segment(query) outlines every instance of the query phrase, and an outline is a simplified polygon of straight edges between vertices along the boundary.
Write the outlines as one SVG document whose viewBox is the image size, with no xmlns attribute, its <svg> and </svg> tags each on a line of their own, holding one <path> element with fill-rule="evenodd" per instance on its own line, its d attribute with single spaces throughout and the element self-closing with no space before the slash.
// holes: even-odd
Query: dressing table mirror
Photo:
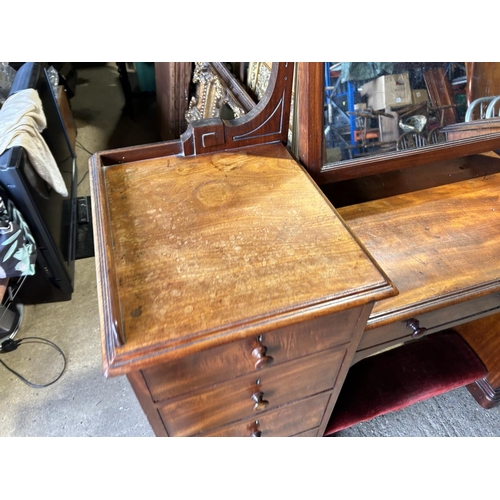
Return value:
<svg viewBox="0 0 500 500">
<path fill-rule="evenodd" d="M 300 159 L 322 184 L 450 159 L 499 149 L 500 132 L 498 115 L 500 106 L 500 81 L 497 77 L 498 63 L 298 63 L 299 91 L 297 104 L 301 110 L 301 128 L 308 132 L 322 129 L 322 135 L 315 134 L 312 139 L 305 131 L 299 138 Z"/>
</svg>

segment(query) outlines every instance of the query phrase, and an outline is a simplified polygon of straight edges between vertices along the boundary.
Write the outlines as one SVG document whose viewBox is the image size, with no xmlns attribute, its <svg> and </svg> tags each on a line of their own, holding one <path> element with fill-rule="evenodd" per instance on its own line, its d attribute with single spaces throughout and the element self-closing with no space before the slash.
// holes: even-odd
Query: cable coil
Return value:
<svg viewBox="0 0 500 500">
<path fill-rule="evenodd" d="M 0 358 L 0 363 L 9 371 L 30 387 L 35 388 L 45 388 L 57 382 L 62 376 L 66 368 L 67 360 L 65 355 L 61 348 L 51 341 L 40 337 L 26 337 L 18 340 L 10 339 L 5 340 L 1 344 L 0 354 L 4 354 L 16 350 L 21 345 L 31 343 L 37 343 L 47 345 L 52 347 L 62 356 L 63 362 L 63 367 L 57 378 L 46 384 L 37 384 L 28 380 L 18 372 L 11 368 Z"/>
</svg>

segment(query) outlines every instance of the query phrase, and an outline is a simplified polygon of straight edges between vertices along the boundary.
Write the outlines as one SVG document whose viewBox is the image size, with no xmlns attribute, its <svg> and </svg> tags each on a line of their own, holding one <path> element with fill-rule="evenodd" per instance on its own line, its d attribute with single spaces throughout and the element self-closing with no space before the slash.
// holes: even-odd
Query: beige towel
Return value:
<svg viewBox="0 0 500 500">
<path fill-rule="evenodd" d="M 0 154 L 11 147 L 20 146 L 24 148 L 32 165 L 39 175 L 58 193 L 65 197 L 69 195 L 63 178 L 51 152 L 41 134 L 47 125 L 40 98 L 37 91 L 33 89 L 24 89 L 10 96 L 5 102 L 0 110 Z"/>
</svg>

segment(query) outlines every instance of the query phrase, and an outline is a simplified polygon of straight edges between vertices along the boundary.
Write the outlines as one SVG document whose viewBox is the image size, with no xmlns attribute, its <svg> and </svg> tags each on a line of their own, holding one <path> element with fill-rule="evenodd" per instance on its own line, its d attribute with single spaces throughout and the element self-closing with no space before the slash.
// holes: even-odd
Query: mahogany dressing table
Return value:
<svg viewBox="0 0 500 500">
<path fill-rule="evenodd" d="M 362 182 L 345 167 L 323 168 L 317 148 L 323 134 L 314 129 L 321 105 L 318 65 L 298 63 L 299 149 L 300 165 L 286 149 L 293 64 L 274 64 L 267 94 L 246 115 L 234 120 L 209 119 L 190 124 L 180 140 L 98 153 L 91 158 L 90 166 L 104 372 L 108 377 L 126 374 L 157 436 L 322 436 L 351 365 L 369 355 L 418 337 L 493 314 L 500 309 L 500 271 L 494 251 L 500 241 L 497 175 L 493 173 L 487 180 L 474 176 L 485 164 L 496 172 L 497 158 L 477 154 L 467 160 L 454 160 L 449 148 L 440 146 L 429 153 L 361 163 Z M 422 190 L 407 192 L 398 183 L 390 197 L 381 176 L 403 169 L 413 180 L 422 178 Z M 440 161 L 463 179 L 452 183 L 429 182 L 421 172 Z M 500 137 L 488 137 L 484 142 L 471 138 L 458 143 L 458 151 L 477 153 L 493 144 L 500 149 Z M 360 185 L 367 185 L 369 178 L 373 188 L 364 198 Z M 421 164 L 418 176 L 408 167 Z M 331 205 L 345 196 L 348 202 Z M 473 252 L 481 266 L 469 257 Z"/>
</svg>

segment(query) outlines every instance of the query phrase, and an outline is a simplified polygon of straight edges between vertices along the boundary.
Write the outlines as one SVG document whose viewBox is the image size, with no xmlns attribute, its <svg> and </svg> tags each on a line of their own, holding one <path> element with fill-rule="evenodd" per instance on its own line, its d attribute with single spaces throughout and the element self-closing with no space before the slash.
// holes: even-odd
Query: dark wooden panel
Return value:
<svg viewBox="0 0 500 500">
<path fill-rule="evenodd" d="M 477 98 L 488 96 L 495 96 L 500 95 L 500 62 L 466 62 L 467 85 L 466 87 L 467 105 L 469 105 Z"/>
<path fill-rule="evenodd" d="M 191 80 L 192 62 L 155 62 L 156 93 L 160 134 L 162 140 L 168 140 L 179 139 L 181 134 L 186 131 L 187 125 L 185 117 L 189 102 L 189 88 Z"/>
<path fill-rule="evenodd" d="M 264 415 L 222 428 L 215 431 L 202 434 L 203 436 L 216 437 L 241 437 L 250 436 L 260 432 L 260 435 L 255 437 L 285 437 L 294 435 L 297 437 L 313 437 L 317 435 L 319 423 L 322 415 L 322 411 L 326 404 L 330 394 L 326 393 L 306 399 L 297 403 L 288 405 L 275 411 L 269 412 Z"/>
<path fill-rule="evenodd" d="M 374 200 L 461 181 L 496 173 L 500 173 L 500 157 L 496 154 L 491 152 L 471 156 L 431 163 L 412 168 L 388 172 L 377 175 L 358 178 L 321 186 L 323 191 L 337 209 L 349 205 L 358 204 Z"/>
<path fill-rule="evenodd" d="M 57 87 L 57 92 L 56 97 L 57 103 L 71 146 L 74 153 L 76 156 L 76 145 L 77 129 L 73 117 L 70 104 L 64 86 L 61 85 Z"/>
<path fill-rule="evenodd" d="M 256 364 L 260 359 L 251 353 L 259 346 L 264 346 L 267 350 L 265 356 L 273 358 L 273 366 L 307 355 L 346 343 L 350 340 L 360 314 L 360 309 L 356 308 L 277 330 L 264 334 L 259 343 L 258 336 L 218 347 L 143 370 L 143 374 L 153 398 L 156 402 L 166 398 L 173 398 L 200 388 L 252 372 L 256 375 L 267 372 L 268 366 L 256 370 Z"/>
<path fill-rule="evenodd" d="M 298 149 L 299 159 L 311 174 L 318 174 L 321 170 L 323 166 L 323 147 L 324 137 L 323 132 L 324 94 L 324 63 L 320 62 L 313 63 L 297 63 L 298 90 L 298 94 L 296 98 L 298 117 Z"/>
<path fill-rule="evenodd" d="M 184 155 L 201 154 L 274 142 L 286 143 L 287 141 L 294 68 L 294 63 L 273 63 L 268 86 L 263 98 L 247 113 L 236 119 L 227 121 L 217 118 L 190 122 L 187 132 L 181 137 Z"/>
<path fill-rule="evenodd" d="M 332 350 L 313 355 L 270 368 L 262 373 L 247 375 L 202 391 L 187 398 L 181 398 L 168 404 L 159 406 L 159 410 L 170 436 L 187 436 L 201 433 L 241 419 L 265 413 L 254 412 L 252 394 L 263 392 L 263 397 L 269 404 L 267 411 L 293 401 L 331 389 L 335 382 L 346 350 Z"/>
<path fill-rule="evenodd" d="M 437 112 L 437 116 L 442 116 L 441 120 L 443 125 L 453 124 L 457 122 L 457 113 L 453 98 L 453 93 L 450 82 L 443 67 L 438 67 L 434 68 L 431 68 L 424 71 L 424 78 L 432 106 L 441 110 Z"/>
<path fill-rule="evenodd" d="M 154 432 L 157 437 L 168 437 L 168 435 L 162 420 L 157 409 L 152 402 L 149 392 L 142 375 L 140 372 L 132 372 L 126 375 L 142 408 Z"/>
<path fill-rule="evenodd" d="M 99 168 L 119 164 L 145 160 L 180 154 L 182 153 L 182 145 L 179 139 L 165 142 L 110 150 L 101 152 L 90 159 L 91 173 Z"/>
</svg>

